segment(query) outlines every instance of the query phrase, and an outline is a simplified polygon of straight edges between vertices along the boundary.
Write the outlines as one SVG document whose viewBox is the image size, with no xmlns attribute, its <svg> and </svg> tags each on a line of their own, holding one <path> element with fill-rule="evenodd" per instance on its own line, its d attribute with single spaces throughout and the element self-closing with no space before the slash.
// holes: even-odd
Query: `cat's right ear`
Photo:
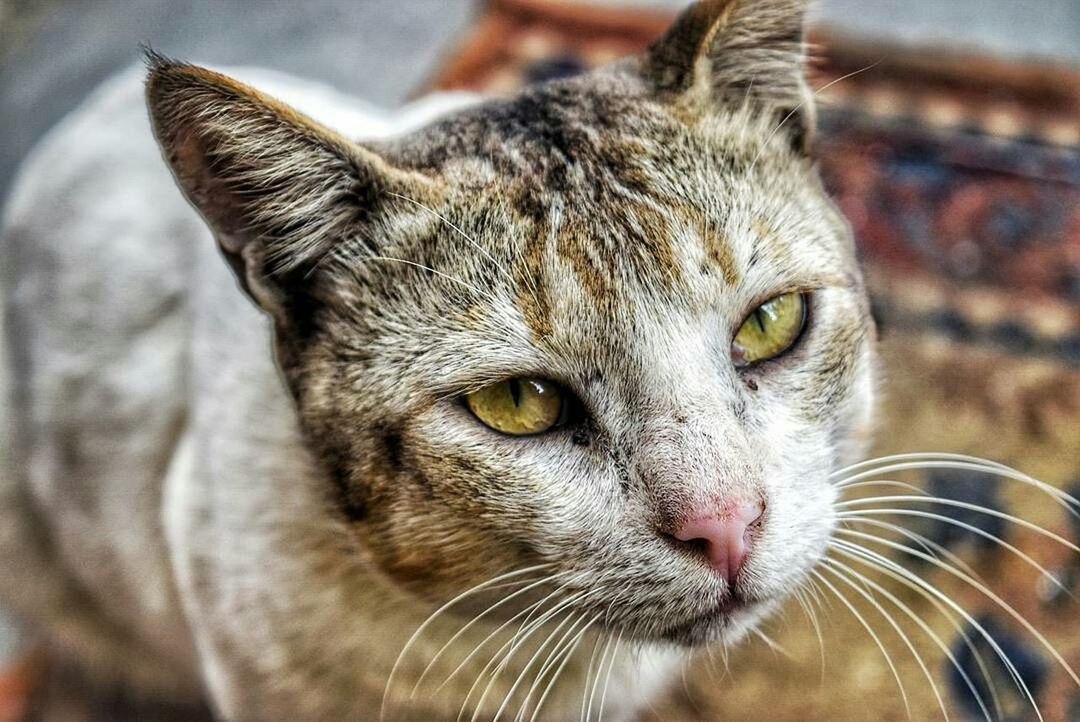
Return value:
<svg viewBox="0 0 1080 722">
<path fill-rule="evenodd" d="M 370 241 L 378 236 L 377 223 L 401 196 L 421 202 L 434 191 L 434 181 L 420 174 L 396 168 L 374 152 L 348 140 L 289 107 L 225 75 L 150 54 L 147 96 L 154 131 L 179 185 L 212 228 L 225 255 L 244 289 L 274 318 L 279 330 L 289 330 L 304 284 L 321 259 L 345 239 Z"/>
<path fill-rule="evenodd" d="M 650 47 L 643 60 L 642 70 L 647 80 L 661 97 L 692 115 L 706 114 L 718 106 L 747 103 L 760 112 L 782 120 L 793 146 L 801 151 L 807 151 L 814 123 L 812 96 L 805 81 L 805 59 L 804 26 L 808 0 L 698 0 L 680 14 L 666 33 Z"/>
</svg>

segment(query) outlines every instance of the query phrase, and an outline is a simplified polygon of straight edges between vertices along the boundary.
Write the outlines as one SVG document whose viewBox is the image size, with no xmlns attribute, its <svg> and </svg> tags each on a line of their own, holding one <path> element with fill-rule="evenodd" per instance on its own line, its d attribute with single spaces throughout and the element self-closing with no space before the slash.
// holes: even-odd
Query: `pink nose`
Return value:
<svg viewBox="0 0 1080 722">
<path fill-rule="evenodd" d="M 759 501 L 733 504 L 726 507 L 718 514 L 695 517 L 687 521 L 674 531 L 672 537 L 697 547 L 707 559 L 711 566 L 730 584 L 736 578 L 748 554 L 752 529 L 764 514 L 764 504 Z"/>
</svg>

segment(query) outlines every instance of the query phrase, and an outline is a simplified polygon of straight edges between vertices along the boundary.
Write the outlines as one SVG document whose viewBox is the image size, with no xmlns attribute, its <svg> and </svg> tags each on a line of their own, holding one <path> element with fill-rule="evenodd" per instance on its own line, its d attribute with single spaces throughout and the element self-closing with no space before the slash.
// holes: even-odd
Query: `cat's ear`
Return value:
<svg viewBox="0 0 1080 722">
<path fill-rule="evenodd" d="M 812 98 L 805 81 L 805 53 L 804 30 L 807 0 L 699 0 L 684 11 L 665 34 L 648 51 L 644 60 L 644 73 L 660 95 L 693 111 L 706 112 L 720 104 L 749 103 L 783 121 L 795 147 L 807 151 L 814 122 Z"/>
<path fill-rule="evenodd" d="M 210 224 L 226 257 L 245 290 L 282 325 L 289 325 L 292 307 L 301 303 L 294 296 L 324 255 L 345 238 L 371 240 L 371 224 L 397 196 L 420 199 L 433 183 L 419 174 L 395 168 L 377 154 L 350 141 L 283 104 L 224 75 L 150 55 L 147 88 L 148 105 L 155 134 L 182 190 Z"/>
</svg>

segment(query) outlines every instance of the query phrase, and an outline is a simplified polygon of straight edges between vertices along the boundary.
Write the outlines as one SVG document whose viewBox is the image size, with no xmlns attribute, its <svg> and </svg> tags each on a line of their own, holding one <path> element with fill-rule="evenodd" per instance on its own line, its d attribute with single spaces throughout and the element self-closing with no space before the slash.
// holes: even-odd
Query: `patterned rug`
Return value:
<svg viewBox="0 0 1080 722">
<path fill-rule="evenodd" d="M 1080 491 L 1080 70 L 868 43 L 815 29 L 812 86 L 819 89 L 821 132 L 815 148 L 826 183 L 855 228 L 881 332 L 886 380 L 877 452 L 944 451 L 990 457 L 1065 490 Z M 870 574 L 887 591 L 838 585 L 852 607 L 824 593 L 820 637 L 796 604 L 764 631 L 771 642 L 756 639 L 731 654 L 726 672 L 718 654 L 701 656 L 650 719 L 893 720 L 941 718 L 935 686 L 952 714 L 981 714 L 973 693 L 948 661 L 945 646 L 999 719 L 1034 719 L 1031 708 L 985 641 L 965 644 L 958 630 L 972 628 L 944 603 Z M 913 506 L 980 530 L 957 534 L 957 523 L 902 517 L 891 519 L 923 535 L 938 554 L 1017 611 L 1016 618 L 970 584 L 913 554 L 875 547 L 919 574 L 968 611 L 1015 665 L 1048 719 L 1080 720 L 1080 688 L 1019 618 L 1027 619 L 1073 667 L 1080 667 L 1080 603 L 1071 599 L 1080 577 L 1080 555 L 1030 528 L 964 508 L 973 503 L 1020 517 L 1080 544 L 1080 526 L 1048 496 L 1022 484 L 971 471 L 940 471 L 893 475 L 957 503 L 951 507 Z M 672 16 L 550 0 L 495 0 L 432 85 L 504 94 L 530 82 L 568 75 L 642 48 L 665 28 Z M 1000 536 L 1056 575 L 1053 583 L 1019 556 L 986 538 Z M 893 662 L 895 675 L 876 641 L 851 611 L 864 617 Z M 894 617 L 910 648 L 869 599 Z"/>
</svg>

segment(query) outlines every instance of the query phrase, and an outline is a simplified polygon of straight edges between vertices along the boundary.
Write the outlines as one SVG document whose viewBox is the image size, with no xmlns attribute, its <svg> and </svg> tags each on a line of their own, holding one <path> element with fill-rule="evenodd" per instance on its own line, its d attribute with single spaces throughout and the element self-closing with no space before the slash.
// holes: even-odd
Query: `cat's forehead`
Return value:
<svg viewBox="0 0 1080 722">
<path fill-rule="evenodd" d="M 594 161 L 609 140 L 635 128 L 647 135 L 655 131 L 657 106 L 646 103 L 646 97 L 631 77 L 607 71 L 530 86 L 510 98 L 491 99 L 452 114 L 391 144 L 387 150 L 398 165 L 445 173 L 464 160 L 483 158 L 504 171 L 519 171 L 554 166 L 563 159 L 584 165 Z"/>
<path fill-rule="evenodd" d="M 663 327 L 682 322 L 692 325 L 709 315 L 729 321 L 772 293 L 816 284 L 821 274 L 841 275 L 855 267 L 847 251 L 846 232 L 821 191 L 808 160 L 771 135 L 774 124 L 736 109 L 691 122 L 616 76 L 583 78 L 537 86 L 512 99 L 491 102 L 456 114 L 392 146 L 394 163 L 441 176 L 446 189 L 437 211 L 448 223 L 435 225 L 436 238 L 424 242 L 423 263 L 438 258 L 440 271 L 490 289 L 510 306 L 482 301 L 462 321 L 465 334 L 517 324 L 522 346 L 573 351 L 587 337 L 602 349 L 637 348 L 628 334 L 663 336 Z"/>
<path fill-rule="evenodd" d="M 641 79 L 616 67 L 578 77 L 532 86 L 510 98 L 490 100 L 451 115 L 383 147 L 397 165 L 435 173 L 450 183 L 473 183 L 482 187 L 493 175 L 469 173 L 481 166 L 500 179 L 521 178 L 550 193 L 596 188 L 613 174 L 631 188 L 650 171 L 668 174 L 675 184 L 686 170 L 703 164 L 704 156 L 730 167 L 754 162 L 775 163 L 778 154 L 783 162 L 798 160 L 783 142 L 769 143 L 775 129 L 745 107 L 718 108 L 703 118 L 693 118 L 678 107 L 661 101 L 641 86 Z"/>
</svg>

